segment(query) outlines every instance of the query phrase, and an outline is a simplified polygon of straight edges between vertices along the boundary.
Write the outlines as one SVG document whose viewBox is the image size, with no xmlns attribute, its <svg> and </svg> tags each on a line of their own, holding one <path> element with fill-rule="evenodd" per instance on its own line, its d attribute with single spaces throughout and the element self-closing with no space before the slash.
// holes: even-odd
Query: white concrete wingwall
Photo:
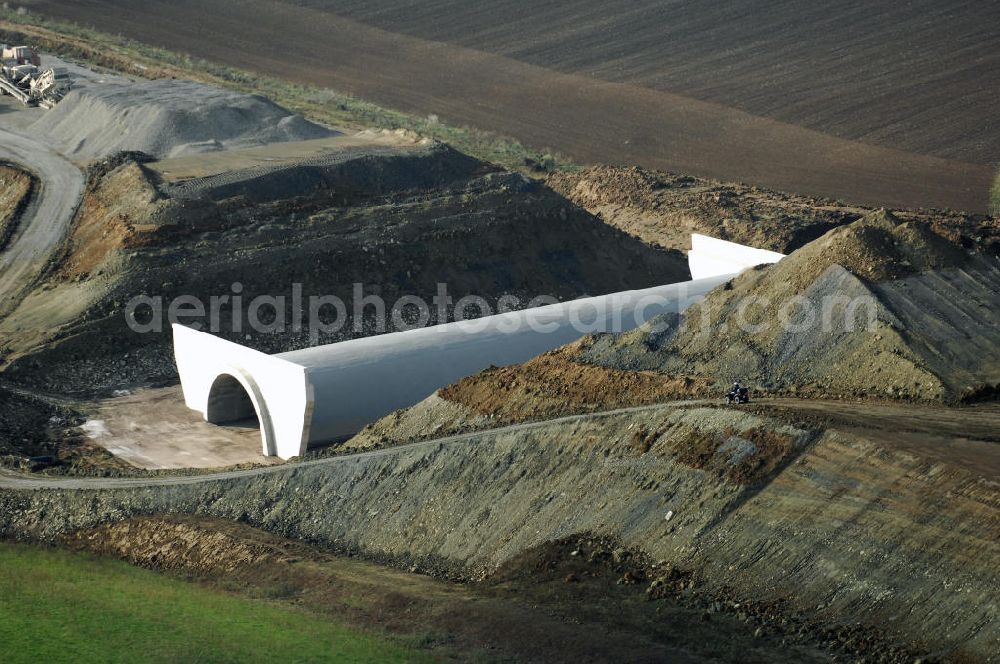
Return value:
<svg viewBox="0 0 1000 664">
<path fill-rule="evenodd" d="M 734 273 L 762 264 L 773 264 L 785 256 L 781 253 L 755 248 L 698 234 L 692 234 L 692 248 L 688 255 L 689 268 L 693 279 L 699 279 Z"/>
<path fill-rule="evenodd" d="M 207 421 L 221 424 L 256 416 L 260 422 L 264 453 L 287 459 L 302 454 L 309 444 L 348 438 L 369 423 L 397 409 L 413 405 L 441 387 L 493 365 L 500 366 L 522 362 L 593 332 L 628 331 L 662 313 L 680 312 L 747 267 L 780 259 L 781 255 L 714 240 L 709 243 L 699 240 L 692 261 L 698 261 L 698 270 L 717 272 L 705 278 L 642 290 L 605 295 L 486 317 L 335 343 L 271 356 L 179 325 L 174 325 L 175 353 L 186 404 L 203 415 Z M 733 256 L 729 272 L 720 272 L 727 250 Z"/>
<path fill-rule="evenodd" d="M 175 324 L 173 328 L 175 358 L 180 376 L 185 402 L 188 407 L 201 413 L 206 421 L 221 424 L 249 419 L 256 415 L 260 425 L 263 455 L 289 458 L 302 454 L 309 440 L 309 427 L 313 411 L 314 395 L 304 367 L 214 336 Z"/>
</svg>

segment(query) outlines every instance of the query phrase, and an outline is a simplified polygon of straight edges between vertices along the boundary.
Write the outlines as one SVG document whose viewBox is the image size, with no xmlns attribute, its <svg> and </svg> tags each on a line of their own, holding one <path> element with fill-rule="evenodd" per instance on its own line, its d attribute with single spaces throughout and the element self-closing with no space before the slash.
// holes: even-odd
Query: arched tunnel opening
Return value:
<svg viewBox="0 0 1000 664">
<path fill-rule="evenodd" d="M 223 424 L 251 428 L 260 428 L 260 422 L 259 415 L 249 394 L 240 381 L 230 374 L 222 374 L 216 378 L 211 387 L 205 416 L 207 421 L 214 424 Z"/>
</svg>

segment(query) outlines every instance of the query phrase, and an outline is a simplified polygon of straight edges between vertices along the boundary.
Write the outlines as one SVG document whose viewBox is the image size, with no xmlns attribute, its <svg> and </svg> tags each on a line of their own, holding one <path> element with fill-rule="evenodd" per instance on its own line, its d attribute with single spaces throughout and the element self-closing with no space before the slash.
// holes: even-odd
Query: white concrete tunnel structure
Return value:
<svg viewBox="0 0 1000 664">
<path fill-rule="evenodd" d="M 263 453 L 286 459 L 303 454 L 309 444 L 341 440 L 394 410 L 413 405 L 440 388 L 489 367 L 519 363 L 593 332 L 632 329 L 661 313 L 680 312 L 746 268 L 779 260 L 783 255 L 694 234 L 689 260 L 693 281 L 582 299 L 476 319 L 363 338 L 271 355 L 180 325 L 173 325 L 175 356 L 187 407 L 200 412 L 208 422 L 219 424 L 257 417 L 263 441 Z"/>
</svg>

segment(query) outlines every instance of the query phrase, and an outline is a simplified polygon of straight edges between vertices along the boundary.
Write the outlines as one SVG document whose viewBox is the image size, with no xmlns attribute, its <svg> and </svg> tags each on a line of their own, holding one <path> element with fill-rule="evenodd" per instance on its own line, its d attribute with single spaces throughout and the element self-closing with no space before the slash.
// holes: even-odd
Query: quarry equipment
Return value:
<svg viewBox="0 0 1000 664">
<path fill-rule="evenodd" d="M 71 82 L 67 73 L 61 68 L 52 68 L 42 69 L 40 56 L 33 48 L 26 46 L 11 47 L 4 44 L 0 53 L 0 92 L 11 95 L 27 106 L 39 106 L 45 108 L 51 108 L 62 99 L 71 86 Z"/>
</svg>

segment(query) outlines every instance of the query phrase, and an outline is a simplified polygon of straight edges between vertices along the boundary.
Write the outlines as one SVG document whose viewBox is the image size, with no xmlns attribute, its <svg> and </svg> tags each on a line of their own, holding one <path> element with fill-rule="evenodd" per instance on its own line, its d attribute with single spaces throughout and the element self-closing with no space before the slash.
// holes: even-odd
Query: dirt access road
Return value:
<svg viewBox="0 0 1000 664">
<path fill-rule="evenodd" d="M 62 241 L 73 218 L 84 189 L 84 178 L 82 172 L 68 160 L 36 139 L 8 129 L 0 129 L 0 160 L 13 163 L 36 175 L 40 183 L 39 192 L 26 211 L 19 225 L 19 230 L 6 250 L 0 254 L 0 316 L 10 313 L 33 282 L 43 271 Z"/>
<path fill-rule="evenodd" d="M 776 399 L 760 402 L 754 406 L 763 414 L 795 419 L 806 416 L 805 426 L 830 425 L 858 433 L 866 432 L 890 447 L 904 449 L 942 461 L 949 461 L 992 479 L 1000 478 L 1000 405 L 992 404 L 968 408 L 951 408 L 936 406 L 914 406 L 903 404 L 860 404 L 836 401 L 802 401 L 790 399 Z M 544 421 L 522 423 L 494 429 L 476 431 L 363 452 L 294 463 L 204 474 L 122 478 L 41 476 L 0 469 L 0 489 L 27 490 L 69 490 L 175 486 L 290 472 L 303 467 L 345 463 L 358 463 L 368 459 L 397 454 L 402 450 L 469 443 L 481 436 L 499 433 L 565 427 L 587 420 L 665 409 L 707 405 L 703 399 L 679 401 L 562 417 Z"/>
<path fill-rule="evenodd" d="M 582 162 L 639 165 L 725 180 L 735 180 L 804 194 L 828 196 L 864 205 L 898 207 L 945 207 L 976 212 L 985 212 L 994 170 L 991 165 L 930 156 L 834 136 L 711 101 L 704 101 L 631 82 L 617 82 L 566 71 L 560 72 L 536 64 L 443 41 L 434 41 L 374 27 L 329 11 L 268 0 L 205 2 L 193 0 L 34 0 L 26 5 L 33 10 L 199 57 L 293 81 L 327 87 L 408 112 L 437 115 L 449 123 L 497 131 L 541 149 L 552 148 Z M 436 20 L 448 22 L 447 13 Z"/>
</svg>

